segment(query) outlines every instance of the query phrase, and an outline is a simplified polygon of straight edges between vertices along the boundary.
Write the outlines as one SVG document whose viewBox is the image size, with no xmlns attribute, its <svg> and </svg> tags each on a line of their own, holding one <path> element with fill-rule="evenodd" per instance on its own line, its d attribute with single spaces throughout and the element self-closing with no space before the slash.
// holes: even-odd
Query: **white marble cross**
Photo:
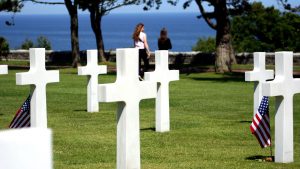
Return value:
<svg viewBox="0 0 300 169">
<path fill-rule="evenodd" d="M 138 74 L 138 49 L 131 48 L 129 49 L 117 49 L 117 78 L 115 83 L 109 84 L 100 84 L 98 88 L 99 90 L 99 102 L 118 102 L 117 117 L 117 169 L 140 169 L 140 140 L 139 113 L 139 103 L 141 99 L 155 98 L 156 94 L 157 84 L 153 82 L 143 81 L 139 81 Z"/>
<path fill-rule="evenodd" d="M 179 71 L 177 70 L 169 70 L 168 54 L 168 50 L 162 50 L 160 51 L 155 51 L 155 61 L 156 63 L 154 72 L 145 72 L 145 80 L 157 83 L 157 88 L 156 109 L 156 116 L 155 114 L 156 122 L 156 131 L 159 132 L 163 132 L 170 131 L 170 122 L 169 101 L 169 82 L 172 81 L 179 80 Z"/>
<path fill-rule="evenodd" d="M 0 74 L 8 74 L 8 66 L 6 65 L 0 65 Z"/>
<path fill-rule="evenodd" d="M 52 134 L 51 130 L 47 129 L 39 128 L 27 128 L 25 129 L 16 129 L 6 130 L 0 131 L 0 168 L 3 169 L 53 169 L 52 150 Z"/>
<path fill-rule="evenodd" d="M 16 73 L 16 84 L 21 85 L 31 85 L 31 95 L 30 118 L 30 123 L 31 127 L 38 127 L 47 128 L 47 118 L 46 95 L 46 87 L 47 83 L 59 82 L 59 71 L 55 70 L 47 71 L 45 68 L 45 48 L 33 48 L 29 50 L 30 54 L 30 68 L 29 72 L 23 73 Z"/>
<path fill-rule="evenodd" d="M 97 112 L 99 111 L 98 92 L 98 75 L 101 74 L 106 74 L 107 72 L 107 67 L 108 66 L 104 65 L 99 66 L 98 63 L 97 50 L 87 50 L 87 65 L 83 67 L 78 67 L 78 75 L 88 75 L 87 97 L 87 111 L 90 112 Z"/>
<path fill-rule="evenodd" d="M 273 79 L 274 77 L 274 71 L 272 70 L 266 70 L 265 67 L 265 52 L 256 52 L 253 54 L 254 58 L 254 67 L 253 71 L 249 71 L 245 72 L 245 81 L 254 81 L 254 100 L 253 98 L 254 103 L 253 116 L 255 116 L 256 112 L 257 112 L 261 101 L 263 96 L 262 93 L 262 83 L 265 82 L 267 81 L 265 80 Z"/>
<path fill-rule="evenodd" d="M 275 107 L 276 111 L 275 120 L 275 162 L 286 163 L 293 162 L 294 151 L 293 148 L 293 97 L 295 93 L 300 93 L 300 78 L 293 79 L 293 52 L 275 52 L 275 79 L 272 81 L 263 83 L 262 86 L 263 96 L 275 96 Z"/>
</svg>

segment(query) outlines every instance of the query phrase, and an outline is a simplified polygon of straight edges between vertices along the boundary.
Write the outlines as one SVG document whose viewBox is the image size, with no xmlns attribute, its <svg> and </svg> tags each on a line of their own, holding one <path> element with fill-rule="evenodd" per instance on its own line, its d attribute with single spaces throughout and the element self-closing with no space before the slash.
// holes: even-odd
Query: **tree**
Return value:
<svg viewBox="0 0 300 169">
<path fill-rule="evenodd" d="M 64 4 L 66 7 L 68 11 L 70 18 L 70 28 L 71 34 L 70 32 L 71 38 L 71 42 L 72 60 L 72 67 L 75 67 L 73 68 L 80 66 L 80 54 L 78 33 L 78 0 L 64 0 L 64 2 L 52 2 L 37 0 L 26 0 L 31 2 L 43 4 L 54 5 Z"/>
<path fill-rule="evenodd" d="M 200 12 L 201 12 L 201 16 L 212 29 L 216 30 L 216 52 L 215 67 L 215 71 L 221 73 L 231 71 L 231 64 L 235 62 L 235 57 L 233 51 L 231 40 L 230 29 L 230 16 L 238 15 L 248 9 L 249 5 L 248 0 L 195 0 Z M 212 7 L 213 7 L 213 11 L 206 11 L 204 7 L 205 2 Z M 184 8 L 188 7 L 193 0 L 189 0 L 184 3 Z"/>
<path fill-rule="evenodd" d="M 77 0 L 71 1 L 73 0 L 64 0 L 64 2 L 57 2 L 38 0 L 6 0 L 0 2 L 0 11 L 15 12 L 19 12 L 22 7 L 24 2 L 29 1 L 35 3 L 50 5 L 65 5 L 68 11 L 70 18 L 71 43 L 72 57 L 73 61 L 71 66 L 76 67 L 80 65 L 80 56 L 79 52 L 80 52 L 79 48 L 78 31 L 78 11 L 77 13 L 78 6 L 78 2 Z M 10 25 L 14 25 L 7 21 L 6 20 L 6 24 Z"/>
<path fill-rule="evenodd" d="M 200 14 L 199 18 L 203 18 L 206 22 L 212 29 L 216 30 L 216 52 L 215 67 L 215 71 L 221 73 L 231 71 L 231 63 L 236 62 L 231 43 L 230 28 L 230 16 L 238 15 L 248 9 L 249 5 L 248 0 L 186 0 L 182 7 L 186 8 L 190 6 L 192 2 L 195 2 L 199 8 Z M 162 1 L 160 0 L 151 0 L 152 3 L 146 3 L 146 8 L 154 6 L 154 4 L 160 5 Z M 209 5 L 214 9 L 211 11 L 206 11 L 203 5 Z M 178 0 L 168 0 L 169 4 L 175 5 L 180 1 Z"/>
<path fill-rule="evenodd" d="M 289 12 L 281 12 L 273 7 L 269 7 L 265 8 L 261 3 L 253 3 L 251 6 L 251 10 L 240 16 L 234 17 L 232 23 L 232 28 L 231 35 L 232 33 L 233 43 L 234 49 L 240 52 L 244 51 L 248 52 L 263 51 L 269 52 L 287 50 L 296 51 L 300 51 L 300 32 L 299 28 L 300 22 L 300 16 Z"/>
<path fill-rule="evenodd" d="M 289 2 L 289 0 L 278 0 L 282 5 L 285 9 L 291 12 L 300 12 L 300 5 L 292 6 Z"/>
<path fill-rule="evenodd" d="M 197 5 L 201 14 L 198 18 L 203 18 L 206 22 L 211 28 L 216 30 L 216 63 L 215 61 L 216 72 L 223 72 L 230 71 L 230 66 L 232 62 L 235 62 L 235 60 L 231 43 L 230 28 L 230 18 L 241 14 L 246 11 L 250 9 L 250 4 L 249 0 L 185 0 L 183 7 L 186 8 L 190 6 L 192 2 L 195 2 Z M 292 12 L 300 11 L 300 5 L 293 7 L 287 2 L 290 0 L 276 0 L 281 3 L 286 9 Z M 163 2 L 160 0 L 148 0 L 145 6 L 152 7 L 155 2 L 158 6 Z M 180 1 L 178 0 L 168 0 L 169 4 L 175 5 Z M 213 11 L 206 11 L 203 5 L 207 5 L 213 8 Z"/>
<path fill-rule="evenodd" d="M 106 61 L 105 53 L 104 42 L 102 34 L 102 17 L 106 15 L 111 11 L 117 8 L 119 8 L 126 5 L 137 4 L 140 2 L 136 0 L 124 0 L 120 1 L 116 0 L 78 0 L 79 2 L 79 7 L 84 10 L 88 10 L 90 14 L 90 16 L 91 26 L 94 33 L 96 39 L 96 43 L 98 51 L 98 56 L 100 61 Z"/>
<path fill-rule="evenodd" d="M 0 11 L 11 12 L 16 12 L 20 11 L 20 10 L 23 6 L 21 1 L 19 0 L 1 0 L 0 3 Z"/>
<path fill-rule="evenodd" d="M 0 61 L 2 58 L 2 56 L 6 57 L 6 59 L 9 53 L 9 44 L 5 38 L 4 37 L 0 37 Z"/>
<path fill-rule="evenodd" d="M 9 26 L 15 25 L 14 24 L 14 15 L 15 13 L 20 11 L 23 6 L 23 5 L 22 1 L 18 0 L 1 0 L 0 3 L 0 12 L 4 11 L 5 12 L 12 12 L 14 13 L 11 18 L 11 21 L 5 21 L 5 24 Z"/>
<path fill-rule="evenodd" d="M 72 67 L 76 67 L 80 66 L 80 56 L 79 52 L 80 52 L 79 46 L 78 25 L 78 0 L 74 0 L 73 2 L 70 0 L 64 0 L 66 8 L 67 8 L 70 17 L 70 21 L 71 39 L 72 57 L 73 58 Z"/>
</svg>

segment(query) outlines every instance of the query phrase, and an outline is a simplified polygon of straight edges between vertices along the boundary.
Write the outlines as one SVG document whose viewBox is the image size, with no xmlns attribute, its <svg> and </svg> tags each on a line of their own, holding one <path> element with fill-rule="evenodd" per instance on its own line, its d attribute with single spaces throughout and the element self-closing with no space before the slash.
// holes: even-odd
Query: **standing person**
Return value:
<svg viewBox="0 0 300 169">
<path fill-rule="evenodd" d="M 165 28 L 163 28 L 160 33 L 160 36 L 158 40 L 158 49 L 161 50 L 167 50 L 172 49 L 172 46 L 171 41 L 168 37 L 167 33 L 167 29 Z"/>
<path fill-rule="evenodd" d="M 144 24 L 142 23 L 138 23 L 135 29 L 132 37 L 134 41 L 134 46 L 139 49 L 139 69 L 140 81 L 144 76 L 144 72 L 146 72 L 149 68 L 149 63 L 150 53 L 149 46 L 147 42 L 147 36 L 145 32 L 144 31 Z M 141 65 L 141 60 L 143 60 L 144 66 L 142 69 Z"/>
</svg>

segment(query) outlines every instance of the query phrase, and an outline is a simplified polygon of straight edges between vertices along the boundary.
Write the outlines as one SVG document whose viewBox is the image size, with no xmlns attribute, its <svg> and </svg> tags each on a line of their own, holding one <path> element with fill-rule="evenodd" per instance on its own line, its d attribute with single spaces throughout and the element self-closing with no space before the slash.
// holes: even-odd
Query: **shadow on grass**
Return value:
<svg viewBox="0 0 300 169">
<path fill-rule="evenodd" d="M 241 72 L 232 72 L 230 73 L 224 73 L 222 77 L 221 76 L 219 77 L 192 77 L 192 79 L 199 81 L 208 81 L 225 82 L 245 82 L 245 73 Z"/>
<path fill-rule="evenodd" d="M 274 162 L 274 156 L 266 156 L 258 155 L 256 156 L 251 156 L 246 158 L 246 160 L 258 161 L 273 162 Z"/>
<path fill-rule="evenodd" d="M 87 112 L 87 109 L 79 109 L 77 110 L 73 110 L 76 112 Z"/>
<path fill-rule="evenodd" d="M 300 74 L 294 74 L 293 77 L 296 78 L 300 78 Z"/>
<path fill-rule="evenodd" d="M 241 119 L 240 123 L 250 123 L 248 124 L 252 123 L 252 121 L 242 120 Z"/>
<path fill-rule="evenodd" d="M 151 127 L 147 128 L 143 128 L 139 130 L 141 131 L 155 131 L 155 127 Z"/>
</svg>

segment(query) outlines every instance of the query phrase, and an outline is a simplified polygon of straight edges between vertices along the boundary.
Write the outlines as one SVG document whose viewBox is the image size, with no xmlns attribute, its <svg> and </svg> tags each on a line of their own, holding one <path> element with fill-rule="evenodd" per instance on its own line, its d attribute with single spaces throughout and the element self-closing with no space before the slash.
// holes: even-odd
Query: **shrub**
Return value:
<svg viewBox="0 0 300 169">
<path fill-rule="evenodd" d="M 43 36 L 39 36 L 37 39 L 36 43 L 35 45 L 33 41 L 29 39 L 24 39 L 26 40 L 22 43 L 21 48 L 22 49 L 27 49 L 36 47 L 39 48 L 45 48 L 47 50 L 51 50 L 51 43 L 47 38 Z"/>
<path fill-rule="evenodd" d="M 200 51 L 208 53 L 211 53 L 216 51 L 216 43 L 215 38 L 211 37 L 207 37 L 209 38 L 200 38 L 196 44 L 196 45 L 192 47 L 192 50 L 195 51 Z"/>
<path fill-rule="evenodd" d="M 4 37 L 0 37 L 0 61 L 2 57 L 6 57 L 6 59 L 9 53 L 9 44 L 5 38 Z"/>
<path fill-rule="evenodd" d="M 29 48 L 33 48 L 34 46 L 34 45 L 33 41 L 29 39 L 24 39 L 26 40 L 22 43 L 21 48 L 21 49 L 25 49 L 28 50 Z"/>
<path fill-rule="evenodd" d="M 37 39 L 37 46 L 35 47 L 41 48 L 45 48 L 47 50 L 51 50 L 51 43 L 47 38 L 43 36 L 39 36 Z"/>
</svg>

